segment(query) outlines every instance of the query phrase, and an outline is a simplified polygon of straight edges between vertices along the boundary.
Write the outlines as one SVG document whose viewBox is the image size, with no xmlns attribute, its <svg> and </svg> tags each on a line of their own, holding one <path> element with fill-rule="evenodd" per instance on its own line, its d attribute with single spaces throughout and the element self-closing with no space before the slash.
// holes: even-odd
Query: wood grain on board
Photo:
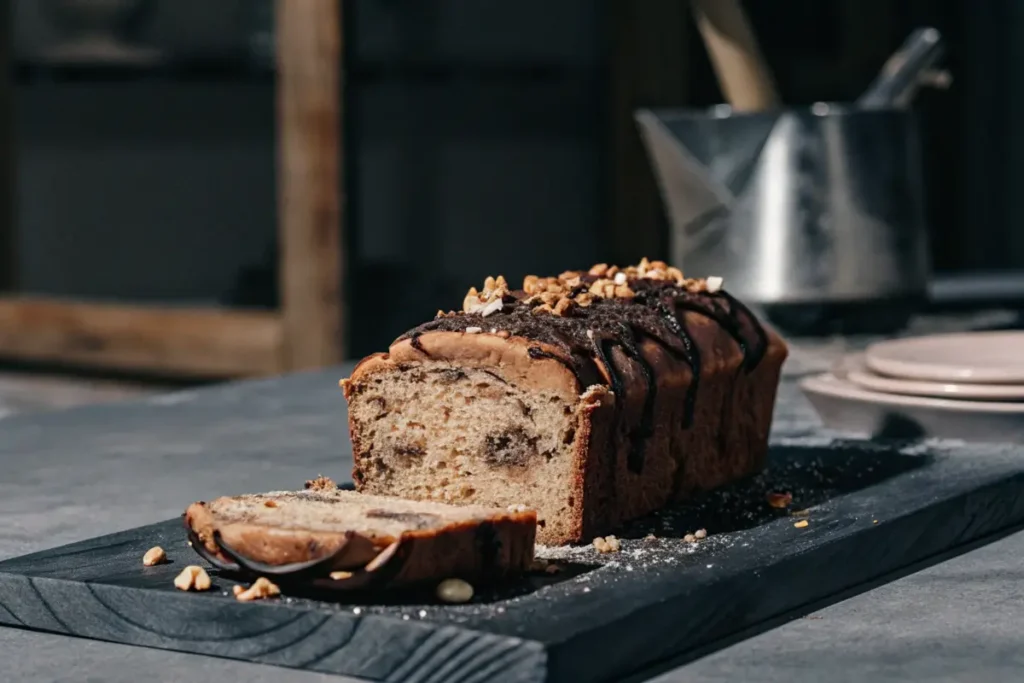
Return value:
<svg viewBox="0 0 1024 683">
<path fill-rule="evenodd" d="M 433 600 L 431 587 L 416 595 L 313 595 L 285 586 L 282 598 L 240 604 L 230 594 L 235 581 L 214 572 L 211 592 L 187 594 L 172 587 L 173 576 L 198 559 L 187 546 L 180 518 L 0 562 L 0 624 L 144 646 L 191 652 L 384 681 L 606 681 L 692 658 L 886 580 L 916 563 L 928 562 L 1024 524 L 1024 467 L 1010 448 L 995 446 L 906 448 L 869 442 L 813 439 L 774 447 L 767 475 L 620 529 L 621 552 L 599 555 L 590 547 L 565 550 L 563 573 L 534 575 L 514 584 L 494 588 L 480 587 L 470 605 L 445 605 Z M 798 517 L 766 504 L 767 492 L 792 492 L 794 509 L 808 508 Z M 166 548 L 171 564 L 142 567 L 141 556 L 152 545 Z M 682 541 L 683 534 L 706 527 L 709 538 L 694 545 Z"/>
</svg>

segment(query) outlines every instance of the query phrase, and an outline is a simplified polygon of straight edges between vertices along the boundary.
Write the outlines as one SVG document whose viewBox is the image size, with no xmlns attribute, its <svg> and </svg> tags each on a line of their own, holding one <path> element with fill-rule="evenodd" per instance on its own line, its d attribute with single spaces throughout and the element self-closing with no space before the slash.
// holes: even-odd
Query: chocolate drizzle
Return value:
<svg viewBox="0 0 1024 683">
<path fill-rule="evenodd" d="M 684 424 L 691 427 L 701 378 L 702 352 L 686 322 L 685 313 L 695 313 L 714 321 L 738 344 L 743 356 L 741 371 L 749 373 L 757 367 L 767 350 L 767 334 L 749 309 L 724 291 L 712 293 L 669 280 L 637 278 L 628 282 L 635 295 L 631 298 L 596 298 L 587 306 L 574 306 L 562 315 L 532 312 L 535 305 L 523 291 L 517 291 L 506 297 L 503 309 L 484 318 L 478 313 L 458 313 L 445 316 L 419 326 L 398 339 L 408 339 L 413 347 L 425 353 L 419 338 L 430 331 L 465 331 L 468 327 L 494 328 L 534 342 L 527 350 L 531 358 L 557 360 L 573 372 L 582 390 L 592 384 L 605 384 L 616 396 L 617 411 L 624 404 L 625 386 L 622 368 L 617 366 L 614 353 L 616 348 L 641 370 L 646 390 L 642 416 L 639 424 L 627 435 L 631 444 L 627 465 L 630 471 L 637 473 L 643 470 L 644 446 L 654 432 L 654 413 L 657 385 L 654 369 L 641 350 L 643 338 L 650 339 L 672 357 L 686 363 L 693 374 L 685 397 Z M 595 276 L 583 275 L 581 283 L 566 294 L 570 298 L 586 289 Z"/>
</svg>

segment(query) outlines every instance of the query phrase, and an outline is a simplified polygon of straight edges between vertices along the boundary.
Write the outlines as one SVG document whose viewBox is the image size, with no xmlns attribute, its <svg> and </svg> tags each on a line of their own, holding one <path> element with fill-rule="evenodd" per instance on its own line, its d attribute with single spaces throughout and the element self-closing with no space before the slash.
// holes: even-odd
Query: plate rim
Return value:
<svg viewBox="0 0 1024 683">
<path fill-rule="evenodd" d="M 798 384 L 803 392 L 862 403 L 939 410 L 961 414 L 1016 415 L 1024 416 L 1024 401 L 976 401 L 916 396 L 900 394 L 891 394 L 865 389 L 831 372 L 825 372 L 802 378 Z"/>
<path fill-rule="evenodd" d="M 878 352 L 888 347 L 918 343 L 928 340 L 958 339 L 1014 335 L 1020 337 L 1024 345 L 1024 330 L 995 330 L 974 332 L 957 332 L 889 339 L 872 343 L 864 351 L 865 360 L 868 367 L 876 373 L 897 379 L 947 383 L 1000 384 L 1024 384 L 1024 364 L 1015 370 L 982 370 L 953 366 L 939 365 L 932 363 L 902 360 L 893 360 L 878 356 Z"/>
</svg>

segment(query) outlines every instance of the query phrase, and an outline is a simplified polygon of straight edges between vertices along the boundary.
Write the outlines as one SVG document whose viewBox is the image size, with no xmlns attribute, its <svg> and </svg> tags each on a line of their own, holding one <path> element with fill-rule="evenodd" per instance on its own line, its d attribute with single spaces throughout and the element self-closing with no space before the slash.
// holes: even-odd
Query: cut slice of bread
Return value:
<svg viewBox="0 0 1024 683">
<path fill-rule="evenodd" d="M 225 497 L 190 505 L 184 516 L 193 548 L 217 567 L 246 574 L 271 576 L 278 580 L 299 579 L 338 588 L 357 588 L 375 584 L 400 585 L 455 577 L 471 580 L 491 580 L 526 571 L 533 559 L 537 515 L 532 511 L 513 511 L 477 506 L 456 506 L 427 502 L 419 502 L 328 488 Z"/>
</svg>

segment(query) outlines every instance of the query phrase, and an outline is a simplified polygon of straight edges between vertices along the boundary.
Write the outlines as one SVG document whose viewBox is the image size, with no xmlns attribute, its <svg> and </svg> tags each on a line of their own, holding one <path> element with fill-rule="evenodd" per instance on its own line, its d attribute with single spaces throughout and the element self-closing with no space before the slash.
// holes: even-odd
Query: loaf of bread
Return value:
<svg viewBox="0 0 1024 683">
<path fill-rule="evenodd" d="M 338 589 L 395 586 L 457 577 L 473 581 L 498 579 L 526 571 L 532 563 L 536 529 L 536 515 L 531 511 L 512 511 L 474 506 L 455 506 L 361 494 L 329 487 L 315 487 L 308 490 L 245 495 L 195 503 L 186 510 L 185 522 L 193 549 L 218 568 L 281 581 L 294 580 L 306 584 Z"/>
<path fill-rule="evenodd" d="M 526 277 L 521 290 L 511 290 L 503 278 L 487 278 L 482 292 L 471 288 L 460 312 L 443 313 L 398 338 L 388 351 L 365 358 L 342 384 L 349 406 L 349 424 L 354 456 L 353 478 L 358 491 L 459 504 L 522 505 L 538 511 L 538 540 L 546 545 L 585 541 L 680 498 L 758 472 L 763 465 L 780 370 L 788 348 L 774 332 L 763 327 L 746 307 L 721 289 L 721 278 L 685 279 L 677 269 L 644 260 L 638 266 L 621 269 L 604 265 L 551 278 Z"/>
</svg>

